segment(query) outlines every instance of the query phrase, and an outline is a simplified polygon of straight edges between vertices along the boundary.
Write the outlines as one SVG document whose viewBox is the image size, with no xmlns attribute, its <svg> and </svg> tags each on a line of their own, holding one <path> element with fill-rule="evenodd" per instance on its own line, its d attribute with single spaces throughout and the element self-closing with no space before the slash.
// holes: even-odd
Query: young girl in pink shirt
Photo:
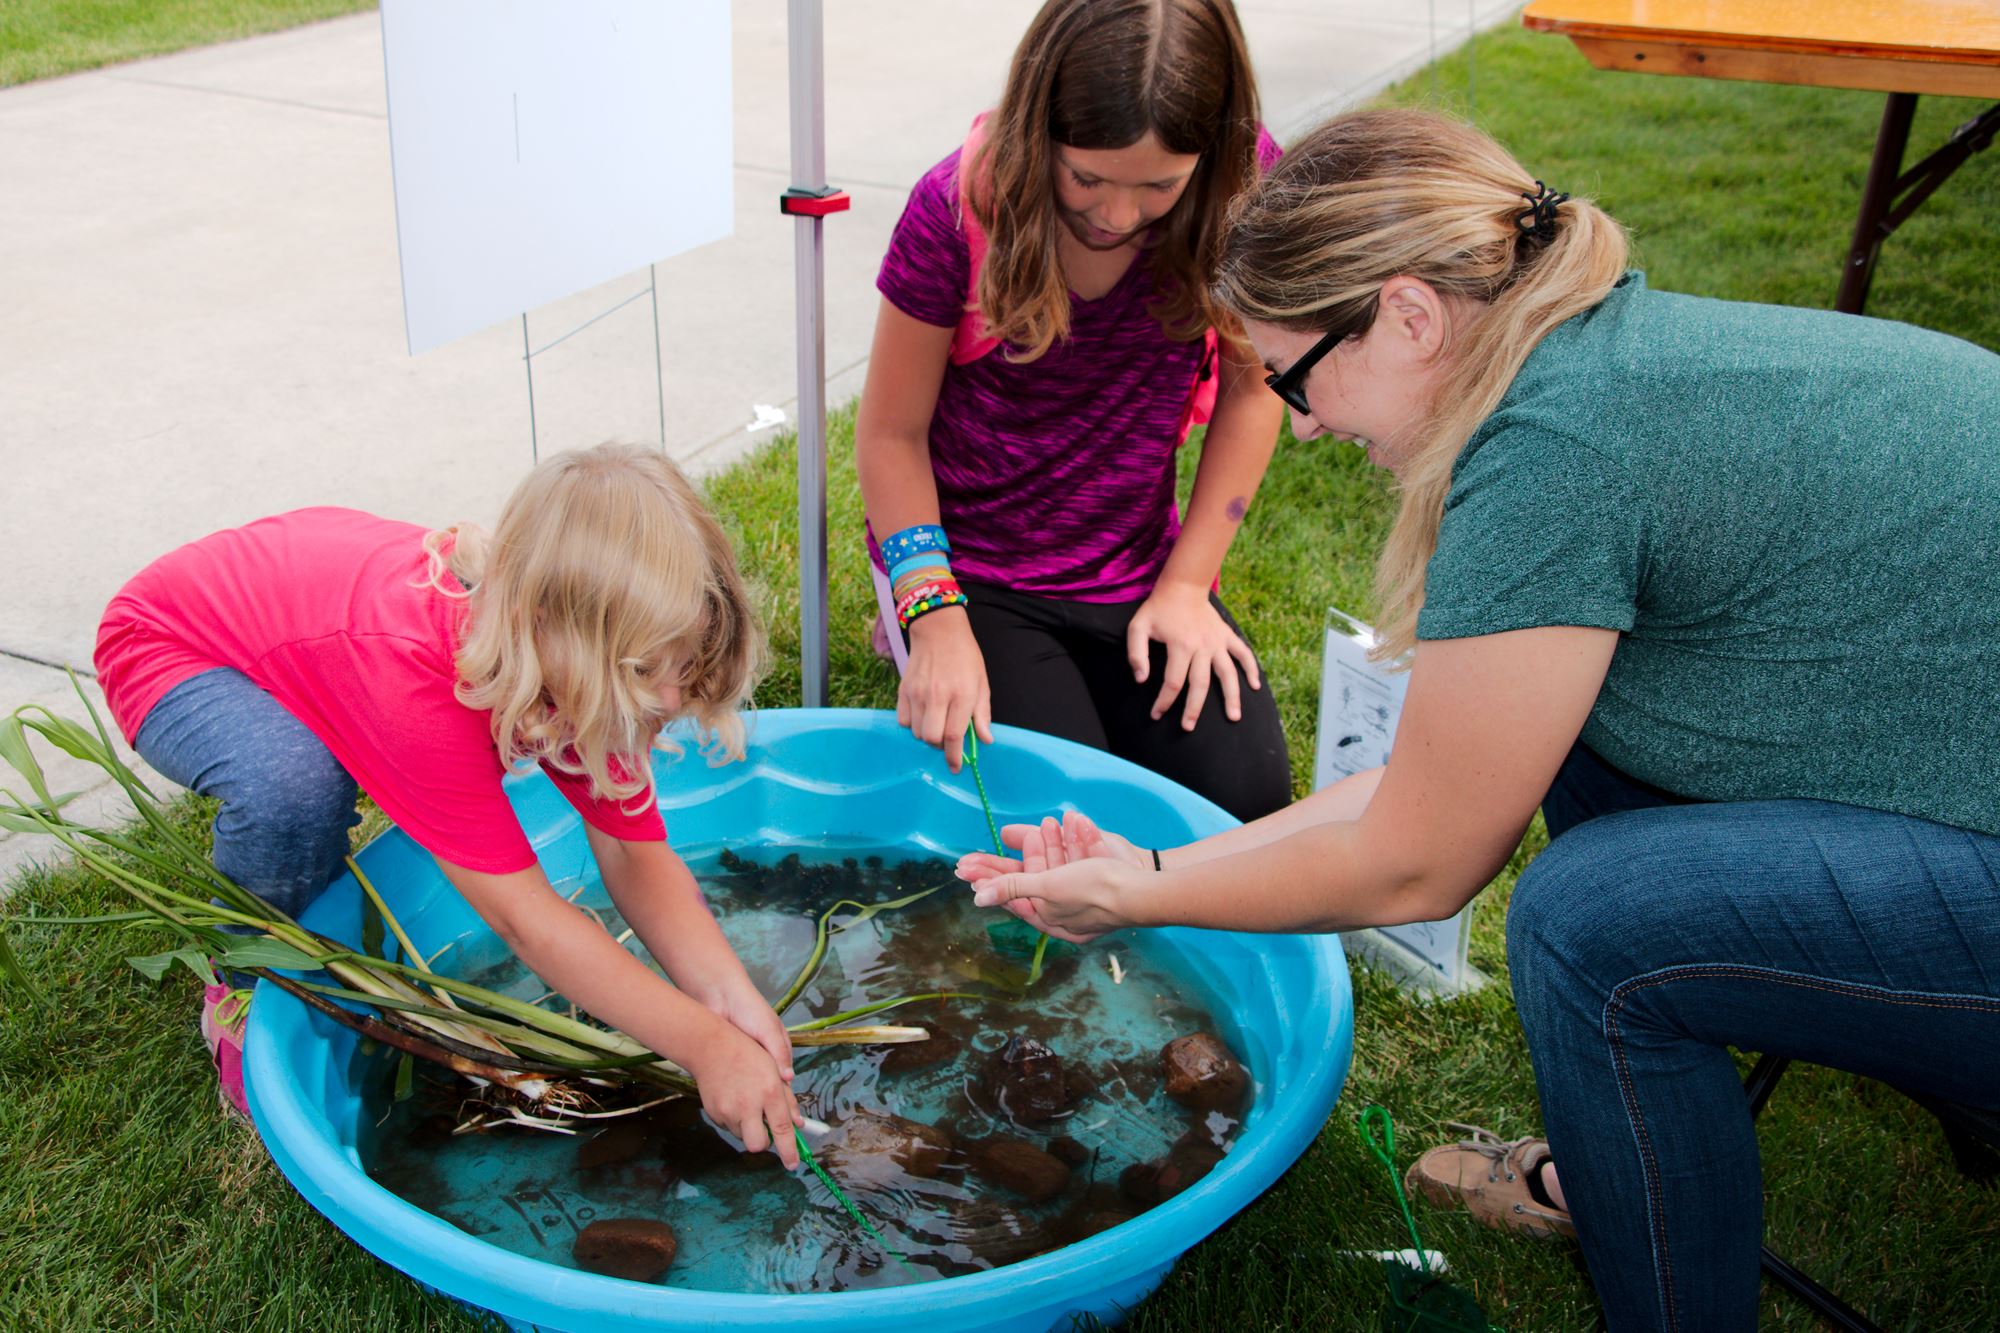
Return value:
<svg viewBox="0 0 2000 1333">
<path fill-rule="evenodd" d="M 646 758 L 667 721 L 695 719 L 711 752 L 737 758 L 761 647 L 728 541 L 685 477 L 658 452 L 609 445 L 546 460 L 516 488 L 491 535 L 469 524 L 438 532 L 341 508 L 304 509 L 216 533 L 169 553 L 134 577 L 106 608 L 94 657 L 115 720 L 142 757 L 167 778 L 220 801 L 212 856 L 220 871 L 290 914 L 298 915 L 340 872 L 359 787 L 436 859 L 446 878 L 543 982 L 693 1074 L 708 1113 L 756 1152 L 769 1148 L 794 1166 L 790 1040 L 719 930 L 688 867 L 667 844 Z M 501 786 L 507 771 L 537 763 L 578 811 L 611 899 L 673 981 L 670 985 L 551 888 Z M 218 1022 L 216 987 L 203 1011 L 226 1101 L 242 1110 L 240 1012 Z"/>
</svg>

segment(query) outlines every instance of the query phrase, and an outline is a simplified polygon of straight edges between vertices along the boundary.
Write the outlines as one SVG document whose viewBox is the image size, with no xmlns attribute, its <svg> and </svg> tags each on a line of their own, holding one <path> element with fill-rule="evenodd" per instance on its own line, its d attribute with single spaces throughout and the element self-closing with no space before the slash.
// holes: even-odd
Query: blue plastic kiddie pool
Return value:
<svg viewBox="0 0 2000 1333">
<path fill-rule="evenodd" d="M 1160 934 L 1229 1025 L 1257 1086 L 1253 1106 L 1229 1155 L 1199 1184 L 1135 1219 L 1060 1250 L 983 1273 L 893 1288 L 821 1294 L 752 1295 L 627 1282 L 542 1262 L 490 1245 L 403 1200 L 371 1180 L 362 1167 L 363 1100 L 350 1078 L 357 1037 L 273 987 L 259 984 L 245 1055 L 248 1102 L 271 1155 L 304 1198 L 364 1248 L 421 1283 L 523 1328 L 576 1333 L 605 1329 L 806 1327 L 835 1330 L 1018 1330 L 1035 1333 L 1116 1320 L 1158 1286 L 1177 1257 L 1266 1190 L 1314 1140 L 1340 1092 L 1352 1052 L 1352 996 L 1338 938 L 1171 930 Z M 984 818 L 969 774 L 956 776 L 885 713 L 855 710 L 770 710 L 754 716 L 747 761 L 709 768 L 696 755 L 655 765 L 668 827 L 676 845 L 822 844 L 865 835 L 871 845 L 950 857 L 986 844 Z M 1074 806 L 1143 843 L 1174 845 L 1232 825 L 1221 809 L 1154 774 L 1090 748 L 1003 726 L 982 756 L 989 799 L 1003 824 Z M 426 954 L 479 924 L 426 854 L 398 830 L 361 852 L 361 864 Z M 573 875 L 590 856 L 579 818 L 545 778 L 532 774 L 509 783 L 518 814 L 552 879 Z M 359 887 L 345 875 L 304 916 L 308 927 L 352 942 L 360 937 Z"/>
</svg>

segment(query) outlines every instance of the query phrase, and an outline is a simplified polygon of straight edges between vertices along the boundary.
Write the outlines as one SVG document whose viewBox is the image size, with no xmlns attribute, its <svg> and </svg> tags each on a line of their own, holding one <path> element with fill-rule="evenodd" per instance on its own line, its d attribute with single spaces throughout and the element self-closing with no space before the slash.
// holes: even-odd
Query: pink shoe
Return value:
<svg viewBox="0 0 2000 1333">
<path fill-rule="evenodd" d="M 251 994 L 248 989 L 234 989 L 222 983 L 205 987 L 200 1024 L 201 1033 L 208 1048 L 218 1076 L 219 1099 L 225 1108 L 249 1118 L 242 1068 L 242 1054 L 247 1015 Z"/>
</svg>

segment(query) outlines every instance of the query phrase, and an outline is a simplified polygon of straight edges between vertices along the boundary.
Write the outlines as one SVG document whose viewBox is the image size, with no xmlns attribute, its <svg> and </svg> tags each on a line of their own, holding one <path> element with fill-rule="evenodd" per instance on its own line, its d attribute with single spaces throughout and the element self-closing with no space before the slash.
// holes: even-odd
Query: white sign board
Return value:
<svg viewBox="0 0 2000 1333">
<path fill-rule="evenodd" d="M 1335 608 L 1327 614 L 1314 782 L 1315 790 L 1388 762 L 1408 683 L 1408 671 L 1392 671 L 1367 657 L 1376 640 L 1372 629 Z M 1471 910 L 1470 905 L 1446 921 L 1416 923 L 1347 934 L 1344 939 L 1421 983 L 1424 989 L 1454 992 L 1484 983 L 1467 965 Z"/>
<path fill-rule="evenodd" d="M 412 355 L 729 234 L 734 221 L 729 0 L 385 0 L 381 4 L 397 223 L 409 347 Z"/>
</svg>

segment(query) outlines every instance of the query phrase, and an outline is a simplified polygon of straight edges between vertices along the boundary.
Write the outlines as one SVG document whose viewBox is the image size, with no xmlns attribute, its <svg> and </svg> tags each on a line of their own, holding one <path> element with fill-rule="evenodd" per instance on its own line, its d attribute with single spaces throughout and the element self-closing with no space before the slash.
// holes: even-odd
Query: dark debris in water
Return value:
<svg viewBox="0 0 2000 1333">
<path fill-rule="evenodd" d="M 1248 1105 L 1249 1076 L 1205 1012 L 1173 992 L 1157 971 L 1111 983 L 1101 950 L 1079 950 L 1049 967 L 1032 993 L 914 1003 L 886 1017 L 929 1029 L 928 1040 L 882 1048 L 817 1050 L 802 1056 L 798 1087 L 802 1109 L 833 1127 L 811 1146 L 833 1177 L 919 1272 L 941 1276 L 980 1271 L 1085 1239 L 1175 1197 L 1212 1172 L 1232 1144 Z M 507 1245 L 525 1217 L 538 1255 L 623 1275 L 671 1270 L 672 1282 L 740 1290 L 832 1290 L 899 1283 L 908 1277 L 806 1177 L 785 1177 L 772 1154 L 743 1155 L 703 1117 L 697 1097 L 683 1097 L 560 1140 L 511 1127 L 452 1137 L 463 1089 L 424 1085 L 415 1098 L 387 1109 L 392 1124 L 368 1153 L 377 1180 L 469 1231 Z M 805 1007 L 821 1015 L 891 992 L 978 988 L 985 966 L 1004 979 L 1019 971 L 1018 960 L 1000 959 L 964 896 L 947 893 L 885 915 L 843 941 Z M 767 864 L 724 851 L 711 882 L 727 930 L 729 902 L 814 916 L 842 898 L 878 903 L 949 878 L 946 862 L 857 856 L 816 864 L 793 852 Z M 462 1152 L 504 1153 L 522 1144 L 521 1168 L 485 1197 L 451 1197 L 447 1157 Z M 727 1255 L 748 1285 L 715 1284 L 706 1274 Z"/>
</svg>

